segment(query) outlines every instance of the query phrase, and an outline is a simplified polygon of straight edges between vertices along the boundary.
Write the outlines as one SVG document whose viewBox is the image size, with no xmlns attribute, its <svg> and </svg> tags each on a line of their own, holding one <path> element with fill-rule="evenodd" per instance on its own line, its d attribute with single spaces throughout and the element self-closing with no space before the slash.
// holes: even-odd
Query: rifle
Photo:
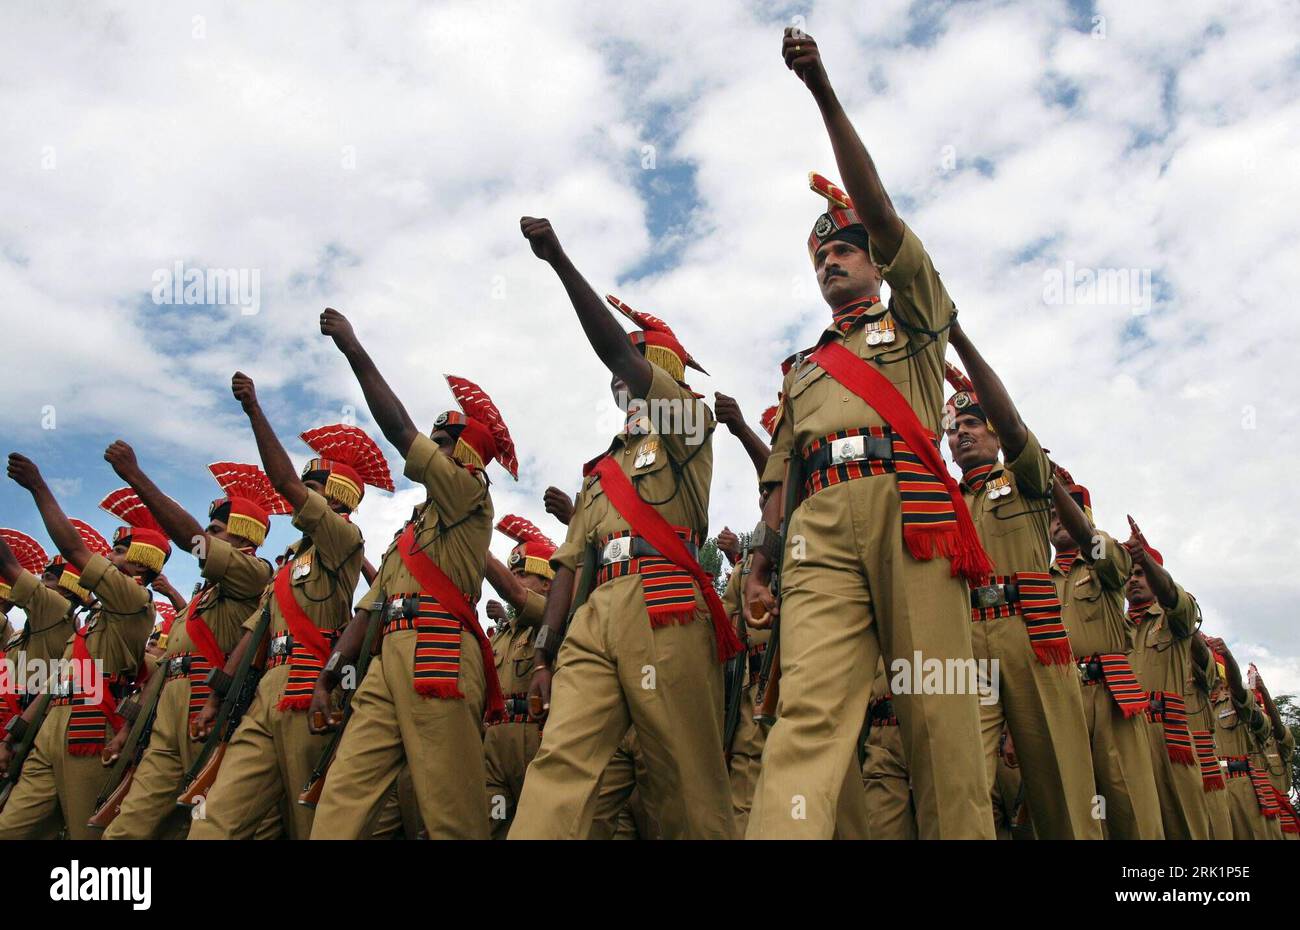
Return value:
<svg viewBox="0 0 1300 930">
<path fill-rule="evenodd" d="M 354 688 L 344 690 L 341 712 L 336 721 L 331 713 L 331 722 L 338 722 L 336 728 L 329 738 L 307 783 L 300 792 L 297 803 L 310 808 L 315 808 L 322 794 L 327 774 L 334 758 L 343 732 L 352 714 L 351 707 L 352 698 L 364 677 L 373 654 L 372 650 L 378 634 L 384 623 L 384 610 L 371 612 L 359 654 L 355 666 Z"/>
<path fill-rule="evenodd" d="M 724 694 L 725 708 L 723 743 L 726 756 L 729 762 L 732 753 L 732 745 L 739 727 L 746 672 L 748 668 L 748 657 L 747 650 L 743 650 L 729 661 L 726 669 Z M 741 572 L 741 592 L 743 601 L 744 568 L 748 554 L 748 545 L 743 550 L 734 570 Z M 747 626 L 743 621 L 743 604 L 742 613 L 738 620 L 738 630 L 742 643 L 748 645 Z"/>
<path fill-rule="evenodd" d="M 224 692 L 217 719 L 198 756 L 186 774 L 185 788 L 177 799 L 177 806 L 189 808 L 206 796 L 216 778 L 227 747 L 244 713 L 254 698 L 266 660 L 269 644 L 268 632 L 271 620 L 270 594 L 263 603 L 262 613 L 254 630 L 250 646 L 244 653 Z M 215 668 L 209 674 L 209 684 L 217 688 L 221 670 Z"/>
<path fill-rule="evenodd" d="M 34 744 L 37 735 L 47 715 L 52 697 L 50 690 L 46 690 L 37 699 L 38 706 L 31 720 L 27 725 L 14 748 L 14 752 L 6 775 L 0 782 L 0 811 L 3 809 L 14 787 L 18 783 L 22 767 Z"/>
<path fill-rule="evenodd" d="M 576 613 L 585 603 L 593 586 L 598 564 L 600 553 L 594 543 L 589 543 L 585 549 L 582 570 L 574 596 L 562 627 L 557 647 L 562 644 L 572 620 Z M 535 719 L 540 719 L 544 713 L 539 698 L 529 697 L 529 713 Z"/>
<path fill-rule="evenodd" d="M 779 688 L 781 669 L 779 658 L 780 640 L 780 614 L 772 620 L 771 632 L 759 677 L 754 722 L 770 725 L 775 723 L 779 698 Z M 780 555 L 778 562 L 771 567 L 771 589 L 774 599 L 779 603 L 786 547 L 786 537 L 795 511 L 801 501 L 803 477 L 803 460 L 799 455 L 792 453 L 788 462 L 784 491 L 783 516 L 777 538 Z"/>
<path fill-rule="evenodd" d="M 87 822 L 88 827 L 106 829 L 117 815 L 133 781 L 134 774 L 149 741 L 156 715 L 158 702 L 165 679 L 164 669 L 160 666 L 154 670 L 142 696 L 140 706 L 120 755 L 111 769 L 107 780 L 96 801 L 93 813 Z"/>
</svg>

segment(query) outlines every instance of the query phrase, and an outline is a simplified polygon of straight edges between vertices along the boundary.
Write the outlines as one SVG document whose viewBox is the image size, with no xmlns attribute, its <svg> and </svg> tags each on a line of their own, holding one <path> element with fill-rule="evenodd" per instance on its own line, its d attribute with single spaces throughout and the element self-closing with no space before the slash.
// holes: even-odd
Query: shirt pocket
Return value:
<svg viewBox="0 0 1300 930">
<path fill-rule="evenodd" d="M 1090 566 L 1085 568 L 1084 572 L 1071 588 L 1071 596 L 1080 603 L 1081 613 L 1086 622 L 1097 619 L 1100 614 L 1097 608 L 1102 594 L 1102 587 L 1094 569 Z"/>
<path fill-rule="evenodd" d="M 1013 478 L 1007 488 L 1008 492 L 993 502 L 990 508 L 993 518 L 986 528 L 991 535 L 1001 538 L 1020 532 L 1026 532 L 1028 527 L 1024 519 L 1027 502 L 1022 498 Z M 987 497 L 988 491 L 982 491 Z M 1002 473 L 1009 476 L 1008 472 Z"/>
<path fill-rule="evenodd" d="M 1165 618 L 1161 618 L 1160 622 L 1150 624 L 1146 634 L 1146 647 L 1161 652 L 1168 650 L 1173 643 L 1174 637 Z"/>
</svg>

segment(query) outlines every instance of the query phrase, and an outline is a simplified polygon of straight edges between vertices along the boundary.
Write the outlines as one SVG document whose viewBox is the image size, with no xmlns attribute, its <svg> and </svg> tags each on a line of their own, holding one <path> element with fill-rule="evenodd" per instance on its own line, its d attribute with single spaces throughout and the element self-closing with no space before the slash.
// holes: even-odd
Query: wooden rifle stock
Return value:
<svg viewBox="0 0 1300 930">
<path fill-rule="evenodd" d="M 36 698 L 39 705 L 22 738 L 14 749 L 7 774 L 0 781 L 0 811 L 2 811 L 20 776 L 22 767 L 34 744 L 37 734 L 47 715 L 52 696 L 48 690 Z"/>
<path fill-rule="evenodd" d="M 99 804 L 87 822 L 88 827 L 100 829 L 106 829 L 112 822 L 118 814 L 133 781 L 136 764 L 132 763 L 125 771 L 121 779 L 105 800 Z"/>
<path fill-rule="evenodd" d="M 202 767 L 197 775 L 177 800 L 177 805 L 191 807 L 207 796 L 218 775 L 221 763 L 228 745 L 228 740 L 222 740 L 208 755 Z"/>
</svg>

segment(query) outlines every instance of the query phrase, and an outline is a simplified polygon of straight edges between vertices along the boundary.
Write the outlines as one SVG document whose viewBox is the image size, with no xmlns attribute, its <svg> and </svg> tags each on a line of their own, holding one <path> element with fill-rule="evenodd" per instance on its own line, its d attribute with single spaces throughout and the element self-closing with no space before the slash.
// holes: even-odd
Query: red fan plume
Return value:
<svg viewBox="0 0 1300 930">
<path fill-rule="evenodd" d="M 14 529 L 2 528 L 0 532 L 0 539 L 4 540 L 23 569 L 31 573 L 39 576 L 50 561 L 46 553 L 36 540 L 26 534 Z"/>
<path fill-rule="evenodd" d="M 335 424 L 311 429 L 301 434 L 301 439 L 321 457 L 344 464 L 355 470 L 365 484 L 390 492 L 394 492 L 394 485 L 387 461 L 376 443 L 365 431 L 357 427 L 344 424 Z"/>
<path fill-rule="evenodd" d="M 474 383 L 464 378 L 447 374 L 446 379 L 453 394 L 466 416 L 476 420 L 488 429 L 497 448 L 497 459 L 512 477 L 518 480 L 518 463 L 514 443 L 499 410 L 488 395 Z"/>
</svg>

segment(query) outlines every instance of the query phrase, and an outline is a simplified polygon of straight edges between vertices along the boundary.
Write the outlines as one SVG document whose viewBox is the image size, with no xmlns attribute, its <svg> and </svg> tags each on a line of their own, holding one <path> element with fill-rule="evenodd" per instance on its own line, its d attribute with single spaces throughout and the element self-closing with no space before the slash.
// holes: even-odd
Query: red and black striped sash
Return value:
<svg viewBox="0 0 1300 930">
<path fill-rule="evenodd" d="M 458 688 L 461 658 L 461 622 L 432 596 L 411 594 L 391 598 L 390 601 L 416 601 L 415 617 L 400 617 L 390 621 L 384 626 L 384 635 L 414 629 L 417 635 L 414 655 L 413 684 L 416 692 L 427 697 L 452 698 L 464 699 L 464 694 Z"/>
<path fill-rule="evenodd" d="M 281 711 L 306 711 L 310 706 L 315 683 L 324 666 L 324 662 L 318 658 L 312 650 L 292 636 L 288 635 L 291 648 L 268 661 L 267 670 L 289 662 L 290 666 L 288 677 L 276 708 Z M 320 634 L 327 645 L 332 646 L 338 635 L 337 630 L 321 630 Z"/>
<path fill-rule="evenodd" d="M 598 587 L 613 579 L 633 574 L 640 575 L 647 611 L 652 627 L 661 627 L 674 623 L 682 624 L 691 622 L 695 616 L 696 583 L 691 574 L 668 559 L 660 556 L 646 556 L 610 563 L 599 568 L 594 583 Z M 685 527 L 671 527 L 683 541 L 699 545 L 698 535 Z M 620 531 L 601 538 L 598 547 L 598 553 L 612 540 L 632 537 L 631 531 Z"/>
<path fill-rule="evenodd" d="M 1171 761 L 1178 764 L 1195 765 L 1197 761 L 1187 720 L 1185 704 L 1181 695 L 1173 692 L 1151 691 L 1149 698 L 1151 703 L 1147 710 L 1148 719 L 1162 724 L 1167 753 Z M 1154 710 L 1161 700 L 1163 700 L 1163 710 Z"/>
<path fill-rule="evenodd" d="M 11 718 L 20 714 L 22 710 L 12 675 L 9 672 L 9 667 L 6 663 L 6 655 L 4 650 L 0 647 L 0 730 L 3 730 Z"/>
<path fill-rule="evenodd" d="M 975 622 L 1006 618 L 1018 614 L 1023 618 L 1031 645 L 1038 661 L 1043 665 L 1067 664 L 1073 661 L 1073 653 L 1061 617 L 1061 604 L 1050 572 L 1018 572 L 1011 576 L 997 575 L 988 578 L 985 584 L 1003 586 L 1015 582 L 1018 593 L 1017 598 L 1007 603 L 984 607 L 971 606 L 971 619 Z"/>
<path fill-rule="evenodd" d="M 1274 787 L 1274 797 L 1278 807 L 1278 816 L 1282 832 L 1287 833 L 1300 833 L 1300 816 L 1286 795 Z"/>
<path fill-rule="evenodd" d="M 505 716 L 499 720 L 488 723 L 488 727 L 505 723 L 523 723 L 534 722 L 527 711 L 528 695 L 523 692 L 504 694 L 506 709 Z"/>
<path fill-rule="evenodd" d="M 1148 694 L 1139 686 L 1126 654 L 1097 654 L 1089 657 L 1077 657 L 1076 661 L 1081 664 L 1096 660 L 1101 664 L 1102 678 L 1107 690 L 1121 710 L 1126 719 L 1146 710 L 1150 704 Z M 1085 684 L 1096 684 L 1097 680 L 1085 679 Z"/>
<path fill-rule="evenodd" d="M 1267 773 L 1252 763 L 1250 767 L 1249 773 L 1261 815 L 1266 818 L 1272 819 L 1279 816 L 1279 809 L 1272 784 L 1269 780 Z"/>
<path fill-rule="evenodd" d="M 186 653 L 168 657 L 165 661 L 164 675 L 167 680 L 184 677 L 190 681 L 190 692 L 188 704 L 188 719 L 192 725 L 213 692 L 207 683 L 207 676 L 213 666 L 206 657 L 197 653 Z M 173 661 L 177 662 L 178 671 L 172 672 Z"/>
<path fill-rule="evenodd" d="M 1212 732 L 1207 731 L 1191 731 L 1197 756 L 1199 761 L 1204 791 L 1222 790 L 1226 787 L 1216 754 Z"/>
<path fill-rule="evenodd" d="M 123 676 L 104 676 L 99 662 L 91 657 L 87 641 L 92 628 L 89 624 L 74 633 L 72 655 L 75 686 L 72 696 L 57 698 L 51 701 L 52 706 L 70 705 L 72 709 L 69 718 L 66 747 L 69 754 L 78 756 L 99 755 L 108 739 L 108 728 L 120 729 L 125 723 L 116 712 L 117 706 L 116 689 L 128 682 Z M 98 702 L 92 704 L 96 690 L 103 695 Z"/>
</svg>

